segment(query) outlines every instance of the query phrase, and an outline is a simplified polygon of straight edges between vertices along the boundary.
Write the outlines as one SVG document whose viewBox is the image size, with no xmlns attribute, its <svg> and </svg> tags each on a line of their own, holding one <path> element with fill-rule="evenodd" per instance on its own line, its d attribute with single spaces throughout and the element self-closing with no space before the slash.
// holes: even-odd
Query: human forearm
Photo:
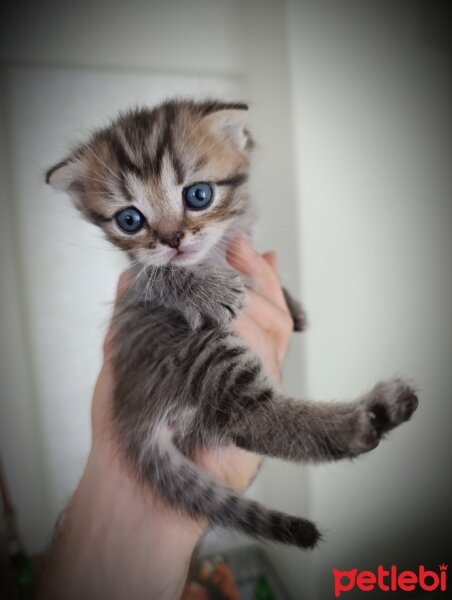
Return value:
<svg viewBox="0 0 452 600">
<path fill-rule="evenodd" d="M 180 516 L 162 506 L 150 493 L 139 485 L 115 459 L 103 455 L 103 450 L 95 449 L 90 455 L 81 480 L 56 534 L 49 563 L 50 569 L 44 578 L 39 599 L 60 600 L 107 598 L 111 600 L 129 598 L 140 598 L 166 600 L 180 597 L 186 577 L 190 560 L 203 529 L 202 525 Z"/>
</svg>

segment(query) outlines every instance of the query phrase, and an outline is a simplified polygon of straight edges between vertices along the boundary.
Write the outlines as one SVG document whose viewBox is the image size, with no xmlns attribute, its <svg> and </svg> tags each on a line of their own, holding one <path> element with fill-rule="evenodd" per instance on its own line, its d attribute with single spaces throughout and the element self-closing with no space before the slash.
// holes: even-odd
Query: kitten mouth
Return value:
<svg viewBox="0 0 452 600">
<path fill-rule="evenodd" d="M 192 262 L 193 257 L 198 253 L 194 250 L 188 249 L 179 249 L 175 251 L 175 253 L 169 260 L 170 263 L 175 264 L 182 264 Z"/>
</svg>

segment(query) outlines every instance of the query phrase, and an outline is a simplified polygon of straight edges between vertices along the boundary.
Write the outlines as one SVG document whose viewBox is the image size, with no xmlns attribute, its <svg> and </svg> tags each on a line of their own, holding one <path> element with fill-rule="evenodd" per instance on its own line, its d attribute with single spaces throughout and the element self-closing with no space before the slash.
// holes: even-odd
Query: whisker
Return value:
<svg viewBox="0 0 452 600">
<path fill-rule="evenodd" d="M 120 180 L 120 178 L 117 173 L 116 173 L 100 158 L 98 154 L 95 154 L 94 150 L 89 146 L 86 146 L 84 149 L 85 152 L 89 152 L 95 161 L 98 161 L 115 179 Z"/>
</svg>

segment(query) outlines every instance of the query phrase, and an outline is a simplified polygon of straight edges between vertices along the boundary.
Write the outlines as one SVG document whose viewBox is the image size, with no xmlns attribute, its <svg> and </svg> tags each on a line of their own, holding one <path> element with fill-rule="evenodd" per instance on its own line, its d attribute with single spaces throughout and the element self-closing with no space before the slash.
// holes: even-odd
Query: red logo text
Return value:
<svg viewBox="0 0 452 600">
<path fill-rule="evenodd" d="M 371 591 L 375 589 L 379 589 L 383 591 L 412 591 L 416 589 L 420 589 L 428 592 L 435 591 L 446 591 L 447 583 L 447 565 L 443 563 L 439 567 L 439 571 L 427 570 L 424 565 L 420 565 L 417 571 L 404 570 L 399 572 L 395 564 L 386 569 L 381 565 L 378 566 L 376 573 L 372 571 L 359 571 L 357 568 L 345 571 L 333 568 L 334 586 L 334 592 L 336 599 L 344 593 L 356 588 L 362 591 Z"/>
</svg>

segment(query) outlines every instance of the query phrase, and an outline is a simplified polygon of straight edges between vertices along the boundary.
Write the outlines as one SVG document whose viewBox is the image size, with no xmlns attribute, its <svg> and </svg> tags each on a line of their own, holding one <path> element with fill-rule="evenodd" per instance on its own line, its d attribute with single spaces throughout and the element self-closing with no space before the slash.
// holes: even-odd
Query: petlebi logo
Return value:
<svg viewBox="0 0 452 600">
<path fill-rule="evenodd" d="M 364 592 L 371 591 L 378 589 L 386 592 L 422 590 L 427 592 L 438 591 L 446 591 L 447 587 L 447 564 L 442 563 L 438 567 L 437 571 L 427 569 L 424 565 L 420 565 L 416 571 L 406 570 L 399 572 L 397 566 L 393 565 L 387 568 L 379 564 L 376 572 L 368 570 L 359 571 L 358 569 L 344 570 L 333 569 L 334 585 L 334 594 L 336 598 L 356 588 Z"/>
</svg>

